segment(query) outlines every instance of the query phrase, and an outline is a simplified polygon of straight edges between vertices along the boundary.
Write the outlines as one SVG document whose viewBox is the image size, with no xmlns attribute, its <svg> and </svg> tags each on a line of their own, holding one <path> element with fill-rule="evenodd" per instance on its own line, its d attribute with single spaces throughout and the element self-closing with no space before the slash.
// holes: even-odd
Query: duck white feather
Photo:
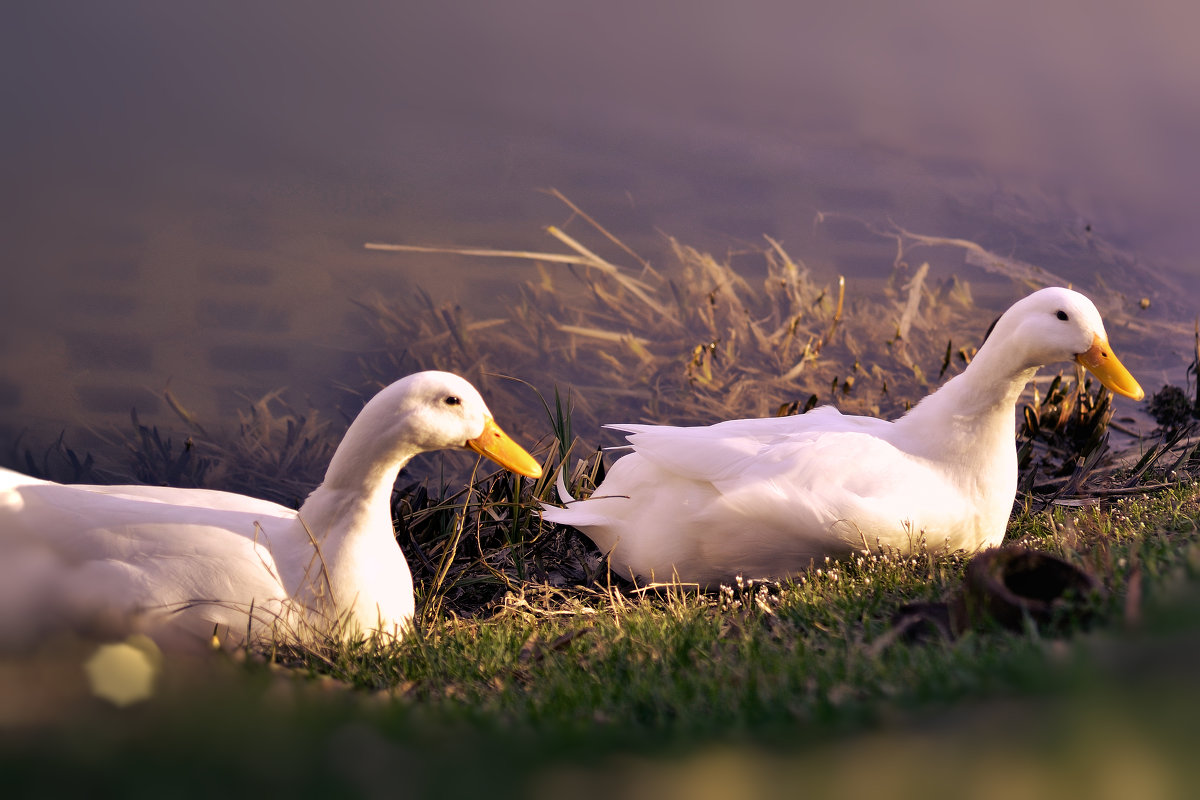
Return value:
<svg viewBox="0 0 1200 800">
<path fill-rule="evenodd" d="M 1014 418 L 1019 394 L 1040 365 L 1074 358 L 1096 374 L 1109 389 L 1139 400 L 1143 390 L 1110 351 L 1100 314 L 1088 299 L 1072 290 L 1050 287 L 1026 297 L 1006 311 L 967 368 L 896 421 L 845 415 L 828 406 L 798 416 L 728 421 L 705 427 L 613 425 L 626 433 L 632 451 L 617 460 L 589 500 L 572 501 L 560 473 L 559 492 L 567 507 L 543 506 L 543 519 L 579 528 L 609 556 L 613 571 L 640 579 L 711 585 L 743 578 L 778 578 L 794 574 L 824 560 L 883 547 L 909 553 L 918 548 L 972 551 L 1001 543 L 1013 503 L 1017 478 Z"/>
<path fill-rule="evenodd" d="M 141 631 L 168 645 L 208 642 L 214 636 L 229 644 L 280 637 L 349 636 L 373 632 L 400 637 L 415 609 L 410 569 L 395 541 L 390 512 L 390 495 L 397 472 L 417 453 L 446 448 L 471 448 L 524 475 L 540 476 L 540 465 L 497 427 L 480 395 L 466 380 L 448 373 L 423 371 L 386 387 L 366 404 L 335 451 L 324 480 L 297 511 L 262 500 L 228 492 L 144 486 L 61 485 L 0 468 L 0 649 L 21 649 L 62 630 L 110 639 Z"/>
</svg>

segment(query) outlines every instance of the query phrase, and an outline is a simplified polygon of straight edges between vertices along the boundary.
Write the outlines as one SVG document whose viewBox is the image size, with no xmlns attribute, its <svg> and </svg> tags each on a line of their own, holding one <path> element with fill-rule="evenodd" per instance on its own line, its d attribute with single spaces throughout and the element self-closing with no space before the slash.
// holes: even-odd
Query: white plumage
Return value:
<svg viewBox="0 0 1200 800">
<path fill-rule="evenodd" d="M 929 549 L 975 550 L 1001 543 L 1015 496 L 1017 473 L 1014 426 L 1017 397 L 1040 365 L 1076 358 L 1112 390 L 1139 400 L 1143 390 L 1110 351 L 1100 314 L 1088 299 L 1072 290 L 1050 287 L 1016 302 L 1003 316 L 967 368 L 896 421 L 845 415 L 828 406 L 797 416 L 729 421 L 705 427 L 613 425 L 625 433 L 633 451 L 617 460 L 589 500 L 572 501 L 559 474 L 559 492 L 567 507 L 543 506 L 543 519 L 579 528 L 607 553 L 614 571 L 644 580 L 695 582 L 705 586 L 745 578 L 780 578 L 825 560 L 886 546 L 907 554 L 924 542 Z"/>
<path fill-rule="evenodd" d="M 406 377 L 381 391 L 363 408 L 334 454 L 323 483 L 311 493 L 298 512 L 270 502 L 228 492 L 144 486 L 61 485 L 0 468 L 0 649 L 22 649 L 63 630 L 103 638 L 120 638 L 134 631 L 151 634 L 162 644 L 205 643 L 215 634 L 223 643 L 332 636 L 377 632 L 399 637 L 415 610 L 410 569 L 394 540 L 389 499 L 397 472 L 416 454 L 436 449 L 469 447 L 524 475 L 540 476 L 540 466 L 496 426 L 481 396 L 466 380 L 446 372 L 424 372 Z"/>
</svg>

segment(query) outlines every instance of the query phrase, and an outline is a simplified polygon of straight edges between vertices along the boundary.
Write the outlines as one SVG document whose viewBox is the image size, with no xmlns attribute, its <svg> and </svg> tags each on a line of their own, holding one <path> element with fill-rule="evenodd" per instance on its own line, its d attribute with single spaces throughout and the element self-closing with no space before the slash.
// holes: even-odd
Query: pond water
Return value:
<svg viewBox="0 0 1200 800">
<path fill-rule="evenodd" d="M 181 5 L 120 0 L 102 4 L 35 3 L 9 10 L 0 42 L 4 207 L 0 228 L 6 289 L 0 296 L 0 460 L 15 462 L 20 447 L 49 445 L 62 431 L 80 449 L 112 447 L 103 431 L 129 427 L 129 409 L 166 428 L 179 423 L 163 390 L 212 428 L 232 423 L 250 399 L 279 388 L 297 405 L 357 407 L 341 386 L 361 386 L 360 353 L 374 346 L 356 300 L 412 297 L 418 286 L 476 320 L 498 317 L 540 273 L 531 262 L 365 250 L 367 241 L 565 252 L 543 229 L 558 224 L 623 267 L 641 267 L 540 189 L 554 187 L 655 266 L 670 262 L 666 234 L 758 276 L 759 262 L 744 255 L 778 241 L 822 283 L 846 276 L 848 303 L 881 299 L 896 256 L 895 230 L 967 240 L 1014 263 L 1032 264 L 1098 298 L 1115 347 L 1148 391 L 1183 381 L 1200 294 L 1195 208 L 1200 207 L 1200 53 L 1192 40 L 1200 9 L 1177 3 L 1012 2 L 980 9 L 953 2 L 802 4 L 784 2 L 566 5 L 546 2 L 326 5 L 277 2 Z M 994 316 L 1028 289 L 1020 280 L 977 265 L 952 246 L 910 250 L 911 263 L 930 262 L 930 282 L 957 278 L 972 285 L 980 336 Z M 550 396 L 571 374 L 517 374 Z"/>
</svg>

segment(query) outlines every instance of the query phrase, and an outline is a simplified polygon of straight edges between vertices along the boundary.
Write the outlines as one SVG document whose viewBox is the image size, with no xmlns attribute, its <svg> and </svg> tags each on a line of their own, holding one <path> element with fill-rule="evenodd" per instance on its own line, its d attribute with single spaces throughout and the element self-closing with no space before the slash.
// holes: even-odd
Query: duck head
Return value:
<svg viewBox="0 0 1200 800">
<path fill-rule="evenodd" d="M 403 420 L 407 436 L 423 450 L 449 449 L 458 447 L 470 449 L 492 460 L 511 471 L 534 478 L 540 477 L 542 471 L 539 463 L 498 426 L 477 390 L 466 380 L 449 372 L 427 371 L 408 376 L 384 390 L 381 394 L 390 394 L 394 388 L 400 400 L 394 412 Z"/>
<path fill-rule="evenodd" d="M 1082 294 L 1065 288 L 1052 287 L 1037 291 L 1012 306 L 996 323 L 996 330 L 1023 344 L 1028 351 L 1030 367 L 1073 359 L 1094 374 L 1106 388 L 1137 401 L 1144 398 L 1145 392 L 1112 351 L 1100 314 L 1093 303 Z"/>
<path fill-rule="evenodd" d="M 448 372 L 426 371 L 410 375 L 388 386 L 369 401 L 351 426 L 330 467 L 330 475 L 378 469 L 391 474 L 417 453 L 446 449 L 467 448 L 488 457 L 508 470 L 534 478 L 540 477 L 542 471 L 537 461 L 507 435 L 496 423 L 478 391 L 465 379 Z"/>
</svg>

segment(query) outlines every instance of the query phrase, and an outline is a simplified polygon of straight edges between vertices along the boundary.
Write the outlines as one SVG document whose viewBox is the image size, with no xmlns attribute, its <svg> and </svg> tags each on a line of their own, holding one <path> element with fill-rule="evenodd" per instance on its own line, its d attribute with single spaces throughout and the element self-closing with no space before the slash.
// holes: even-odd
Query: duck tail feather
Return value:
<svg viewBox="0 0 1200 800">
<path fill-rule="evenodd" d="M 574 502 L 575 500 L 570 493 L 565 481 L 565 464 L 560 467 L 557 477 L 556 484 L 560 501 L 565 502 Z"/>
<path fill-rule="evenodd" d="M 544 521 L 560 524 L 574 524 L 578 515 L 578 511 L 568 507 L 552 505 L 541 501 L 541 515 Z M 566 504 L 575 502 L 567 487 L 564 476 L 566 471 L 565 464 L 560 467 L 556 482 L 560 502 Z"/>
</svg>

